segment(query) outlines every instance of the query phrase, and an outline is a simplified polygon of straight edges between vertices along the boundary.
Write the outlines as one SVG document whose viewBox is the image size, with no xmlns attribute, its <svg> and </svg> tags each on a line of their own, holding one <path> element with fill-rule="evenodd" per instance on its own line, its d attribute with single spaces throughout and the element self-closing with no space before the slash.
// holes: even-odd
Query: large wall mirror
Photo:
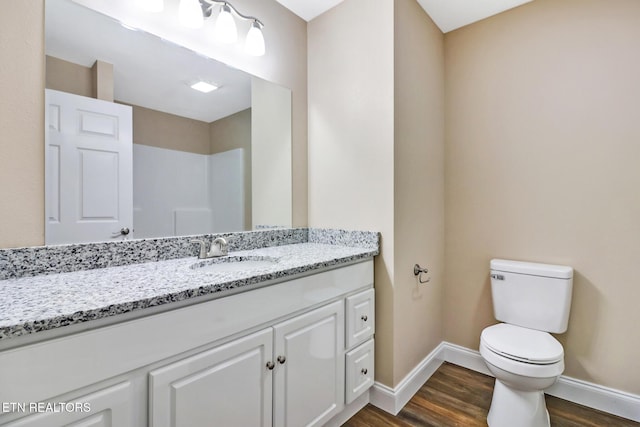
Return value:
<svg viewBox="0 0 640 427">
<path fill-rule="evenodd" d="M 291 226 L 291 93 L 289 89 L 270 83 L 118 21 L 72 0 L 46 0 L 46 7 L 46 157 L 46 244 L 100 241 L 122 238 L 147 238 L 247 230 L 255 228 Z M 216 85 L 218 89 L 205 94 L 190 87 L 200 81 Z M 121 147 L 129 133 L 130 148 Z M 113 151 L 110 145 L 120 145 Z"/>
</svg>

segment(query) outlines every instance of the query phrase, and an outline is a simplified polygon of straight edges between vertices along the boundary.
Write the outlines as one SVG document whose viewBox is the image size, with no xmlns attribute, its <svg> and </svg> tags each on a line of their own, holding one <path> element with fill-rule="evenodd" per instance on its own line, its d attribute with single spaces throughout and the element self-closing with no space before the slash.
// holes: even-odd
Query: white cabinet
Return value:
<svg viewBox="0 0 640 427">
<path fill-rule="evenodd" d="M 375 306 L 374 289 L 370 289 L 349 297 L 346 299 L 347 323 L 347 348 L 350 348 L 370 338 L 375 333 Z"/>
<path fill-rule="evenodd" d="M 40 413 L 30 415 L 23 411 L 0 413 L 0 426 L 27 427 L 92 426 L 143 427 L 221 426 L 228 427 L 312 427 L 332 423 L 354 408 L 345 406 L 345 387 L 348 402 L 365 392 L 373 381 L 373 261 L 362 262 L 302 277 L 136 319 L 0 351 L 0 402 L 90 402 L 90 412 Z M 370 342 L 368 350 L 355 350 L 365 342 Z M 362 375 L 362 368 L 367 368 L 368 378 Z M 348 386 L 344 377 L 353 378 Z"/>
<path fill-rule="evenodd" d="M 276 363 L 274 394 L 274 424 L 279 427 L 314 426 L 321 426 L 342 409 L 344 400 L 344 360 L 342 356 L 344 349 L 344 306 L 342 300 L 328 305 L 274 326 Z"/>
<path fill-rule="evenodd" d="M 55 426 L 82 427 L 128 427 L 136 425 L 135 416 L 132 406 L 134 399 L 133 385 L 128 381 L 123 382 L 85 395 L 80 395 L 71 400 L 64 402 L 52 402 L 55 411 L 48 411 L 45 403 L 39 408 L 33 408 L 37 413 L 3 425 L 10 427 L 50 427 Z M 28 412 L 30 403 L 37 404 L 37 402 L 28 402 L 26 408 Z"/>
<path fill-rule="evenodd" d="M 344 305 L 341 300 L 277 324 L 264 330 L 151 371 L 149 375 L 151 426 L 156 427 L 193 426 L 207 425 L 267 427 L 272 425 L 279 426 L 321 426 L 342 409 L 344 398 L 344 364 L 342 356 L 344 337 Z"/>
<path fill-rule="evenodd" d="M 346 338 L 348 351 L 345 356 L 346 360 L 346 389 L 345 400 L 348 405 L 372 386 L 374 381 L 374 341 L 373 337 L 375 330 L 375 300 L 374 289 L 372 288 L 346 298 Z"/>
<path fill-rule="evenodd" d="M 272 425 L 272 375 L 265 365 L 272 360 L 272 329 L 262 331 L 236 340 L 222 346 L 211 349 L 150 372 L 149 377 L 150 425 L 155 427 L 196 426 L 216 425 L 223 426 L 244 426 L 267 427 Z"/>
<path fill-rule="evenodd" d="M 345 399 L 347 404 L 351 403 L 360 395 L 373 385 L 374 379 L 374 339 L 369 339 L 368 341 L 352 350 L 346 353 L 346 395 Z"/>
</svg>

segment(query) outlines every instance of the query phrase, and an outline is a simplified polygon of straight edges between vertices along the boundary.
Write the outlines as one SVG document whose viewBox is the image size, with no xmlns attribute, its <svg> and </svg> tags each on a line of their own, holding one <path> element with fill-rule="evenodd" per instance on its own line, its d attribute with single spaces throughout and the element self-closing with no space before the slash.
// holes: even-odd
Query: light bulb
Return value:
<svg viewBox="0 0 640 427">
<path fill-rule="evenodd" d="M 232 16 L 230 7 L 225 3 L 222 8 L 220 13 L 216 21 L 215 31 L 214 34 L 217 40 L 222 43 L 234 43 L 237 39 L 237 30 L 234 18 Z"/>
<path fill-rule="evenodd" d="M 146 12 L 157 13 L 161 13 L 164 9 L 164 0 L 139 0 L 140 9 L 141 8 Z"/>
<path fill-rule="evenodd" d="M 265 53 L 265 43 L 263 34 L 260 25 L 256 20 L 252 24 L 245 41 L 245 53 L 255 56 L 263 56 Z"/>
<path fill-rule="evenodd" d="M 164 0 L 140 0 L 140 4 L 142 9 L 148 12 L 154 13 L 158 13 L 163 11 L 164 7 Z"/>
<path fill-rule="evenodd" d="M 179 20 L 180 24 L 188 28 L 197 29 L 202 27 L 204 22 L 202 10 L 199 0 L 180 0 L 179 9 Z"/>
</svg>

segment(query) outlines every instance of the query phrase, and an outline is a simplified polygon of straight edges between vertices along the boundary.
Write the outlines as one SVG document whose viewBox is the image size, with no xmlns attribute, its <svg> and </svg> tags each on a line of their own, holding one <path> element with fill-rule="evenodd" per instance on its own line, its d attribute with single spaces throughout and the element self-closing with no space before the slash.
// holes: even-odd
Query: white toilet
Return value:
<svg viewBox="0 0 640 427">
<path fill-rule="evenodd" d="M 487 420 L 489 427 L 550 427 L 549 417 L 546 407 L 543 390 L 553 385 L 564 369 L 564 354 L 562 345 L 548 332 L 563 333 L 567 329 L 572 293 L 573 269 L 567 266 L 542 264 L 495 259 L 490 262 L 492 294 L 495 318 L 503 323 L 484 328 L 481 335 L 480 352 L 486 364 L 496 379 L 491 406 Z"/>
</svg>

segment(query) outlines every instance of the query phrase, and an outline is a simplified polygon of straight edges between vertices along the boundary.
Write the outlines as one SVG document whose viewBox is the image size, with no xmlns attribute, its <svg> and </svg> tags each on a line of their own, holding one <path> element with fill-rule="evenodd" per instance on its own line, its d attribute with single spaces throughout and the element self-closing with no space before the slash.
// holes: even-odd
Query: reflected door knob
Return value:
<svg viewBox="0 0 640 427">
<path fill-rule="evenodd" d="M 112 237 L 115 237 L 126 236 L 130 233 L 130 229 L 127 227 L 123 227 L 120 231 L 112 233 Z"/>
</svg>

